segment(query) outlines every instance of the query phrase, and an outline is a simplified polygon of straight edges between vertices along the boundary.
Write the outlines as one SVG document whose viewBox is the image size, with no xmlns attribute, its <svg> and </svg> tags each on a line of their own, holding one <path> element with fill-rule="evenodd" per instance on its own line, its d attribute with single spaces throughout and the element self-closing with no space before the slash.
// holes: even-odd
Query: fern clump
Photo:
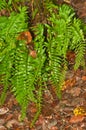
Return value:
<svg viewBox="0 0 86 130">
<path fill-rule="evenodd" d="M 19 8 L 19 11 L 10 13 L 10 16 L 6 17 L 7 16 L 1 16 L 0 19 L 0 77 L 1 75 L 0 83 L 3 87 L 3 91 L 1 95 L 0 102 L 1 106 L 4 102 L 6 97 L 6 93 L 8 89 L 12 91 L 21 107 L 22 119 L 26 116 L 26 112 L 28 104 L 30 101 L 36 103 L 38 110 L 32 122 L 31 127 L 32 127 L 37 118 L 41 111 L 41 108 L 43 91 L 48 82 L 54 85 L 56 89 L 56 93 L 59 99 L 61 98 L 61 91 L 66 72 L 67 71 L 68 63 L 66 56 L 68 51 L 71 50 L 75 51 L 76 56 L 74 68 L 76 70 L 81 65 L 85 66 L 84 57 L 85 52 L 86 48 L 86 45 L 83 31 L 82 26 L 82 21 L 75 17 L 75 13 L 73 9 L 69 6 L 64 4 L 60 6 L 57 6 L 51 3 L 45 5 L 48 7 L 44 7 L 48 10 L 47 20 L 47 24 L 41 23 L 32 28 L 32 32 L 33 30 L 35 34 L 35 37 L 32 42 L 33 42 L 34 46 L 31 51 L 27 46 L 26 43 L 26 39 L 21 39 L 23 38 L 18 39 L 18 37 L 21 33 L 22 32 L 28 31 L 28 23 L 27 8 L 25 7 Z M 35 57 L 31 56 L 30 51 L 36 52 L 35 53 Z M 83 65 L 82 63 L 81 61 L 83 61 Z"/>
<path fill-rule="evenodd" d="M 48 72 L 47 76 L 50 81 L 56 86 L 56 92 L 59 98 L 61 98 L 61 90 L 63 82 L 65 78 L 66 71 L 68 66 L 68 64 L 66 56 L 68 51 L 71 50 L 75 52 L 76 56 L 74 68 L 75 70 L 78 69 L 79 66 L 82 65 L 82 62 L 81 62 L 83 59 L 83 66 L 84 64 L 84 56 L 86 48 L 84 35 L 83 31 L 82 27 L 81 29 L 82 24 L 81 20 L 75 17 L 75 13 L 72 7 L 69 6 L 64 4 L 59 7 L 57 5 L 57 7 L 51 4 L 51 8 L 49 4 L 49 15 L 48 20 L 47 18 L 49 24 L 45 24 L 44 27 L 47 31 L 47 35 L 46 40 L 44 43 L 44 49 L 45 49 L 47 53 L 46 57 L 47 57 L 46 61 L 47 63 L 45 67 Z M 39 36 L 40 38 L 40 33 Z"/>
</svg>

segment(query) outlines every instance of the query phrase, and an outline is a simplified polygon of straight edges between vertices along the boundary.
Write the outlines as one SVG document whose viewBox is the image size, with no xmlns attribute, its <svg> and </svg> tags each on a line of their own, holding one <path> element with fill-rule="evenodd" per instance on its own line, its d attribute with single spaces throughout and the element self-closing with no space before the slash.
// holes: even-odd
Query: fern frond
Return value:
<svg viewBox="0 0 86 130">
<path fill-rule="evenodd" d="M 83 43 L 82 41 L 78 43 L 75 49 L 76 56 L 74 68 L 76 71 L 79 67 L 80 66 L 86 67 L 85 66 L 85 56 L 84 58 L 86 49 L 86 44 L 83 40 Z"/>
<path fill-rule="evenodd" d="M 34 65 L 35 69 L 34 67 L 35 70 L 34 71 L 35 83 L 37 87 L 38 85 L 37 93 L 36 91 L 37 105 L 37 110 L 38 110 L 34 117 L 33 122 L 32 120 L 31 126 L 31 128 L 37 119 L 41 111 L 42 100 L 43 90 L 43 85 L 45 81 L 46 83 L 45 79 L 44 74 L 45 76 L 45 69 L 46 69 L 45 65 L 46 59 L 45 49 L 45 45 L 44 38 L 45 40 L 44 33 L 44 25 L 40 24 L 35 28 L 34 27 L 35 31 L 34 29 L 36 36 L 34 40 L 34 49 L 35 49 L 37 53 L 37 57 L 36 57 Z"/>
<path fill-rule="evenodd" d="M 23 42 L 19 42 L 18 44 L 17 42 L 16 52 L 15 50 L 14 65 L 13 64 L 14 69 L 12 75 L 13 75 L 12 80 L 12 91 L 13 91 L 15 96 L 21 107 L 22 117 L 23 118 L 25 117 L 26 109 L 28 105 L 29 100 L 30 101 L 34 101 L 35 103 L 36 99 L 34 98 L 34 94 L 33 92 L 35 88 L 34 87 L 34 72 L 32 76 L 33 67 L 32 64 L 29 63 L 28 59 L 28 52 L 25 50 L 27 50 L 25 46 L 25 43 Z M 29 67 L 28 65 L 29 64 Z"/>
<path fill-rule="evenodd" d="M 59 17 L 65 20 L 67 25 L 68 24 L 69 24 L 73 18 L 75 14 L 74 9 L 72 7 L 68 6 L 65 4 L 63 4 L 63 5 L 59 7 Z"/>
<path fill-rule="evenodd" d="M 71 49 L 75 51 L 76 55 L 75 63 L 74 68 L 75 70 L 79 68 L 80 65 L 84 66 L 85 65 L 84 61 L 85 63 L 84 56 L 86 48 L 84 34 L 83 35 L 83 30 L 81 28 L 82 23 L 81 22 L 79 19 L 74 18 L 74 20 L 72 26 L 70 26 L 71 34 L 72 38 L 72 42 L 70 46 Z"/>
<path fill-rule="evenodd" d="M 0 52 L 0 75 L 2 76 L 2 80 L 1 82 L 4 87 L 4 91 L 2 93 L 1 100 L 4 100 L 2 101 L 0 102 L 4 102 L 6 92 L 9 87 L 11 79 L 10 79 L 12 75 L 11 75 L 13 64 L 14 66 L 14 58 L 16 47 L 16 42 L 17 38 L 16 38 L 19 32 L 21 32 L 27 29 L 27 23 L 25 23 L 27 19 L 26 14 L 26 8 L 24 8 L 26 7 L 22 8 L 18 14 L 14 12 L 15 13 L 11 13 L 10 17 L 6 17 L 2 16 L 0 18 L 0 41 L 1 45 Z"/>
<path fill-rule="evenodd" d="M 0 10 L 6 8 L 7 5 L 6 0 L 0 0 Z"/>
</svg>

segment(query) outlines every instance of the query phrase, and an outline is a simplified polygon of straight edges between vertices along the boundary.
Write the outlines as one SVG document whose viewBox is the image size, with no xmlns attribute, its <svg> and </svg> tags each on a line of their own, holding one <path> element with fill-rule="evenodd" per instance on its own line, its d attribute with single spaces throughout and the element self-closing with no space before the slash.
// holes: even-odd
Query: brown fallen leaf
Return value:
<svg viewBox="0 0 86 130">
<path fill-rule="evenodd" d="M 86 81 L 86 76 L 82 76 L 82 80 L 85 81 Z"/>
<path fill-rule="evenodd" d="M 78 96 L 77 97 L 79 96 L 81 92 L 81 88 L 75 87 L 76 88 L 72 88 L 69 92 L 74 96 Z"/>
<path fill-rule="evenodd" d="M 62 87 L 62 91 L 63 91 L 69 88 L 74 86 L 76 82 L 76 78 L 74 77 L 65 81 L 64 82 Z"/>
<path fill-rule="evenodd" d="M 14 127 L 14 126 L 18 126 L 19 122 L 17 120 L 13 119 L 11 120 L 9 120 L 6 125 L 7 128 L 10 129 Z"/>
<path fill-rule="evenodd" d="M 71 129 L 73 130 L 83 130 L 83 128 L 77 127 L 75 128 Z"/>
<path fill-rule="evenodd" d="M 68 121 L 71 123 L 75 123 L 82 122 L 84 120 L 85 116 L 77 115 L 79 116 L 72 116 L 70 120 Z"/>
<path fill-rule="evenodd" d="M 17 40 L 26 40 L 26 44 L 30 44 L 32 40 L 32 36 L 30 32 L 28 31 L 27 31 L 20 33 L 20 34 L 17 38 Z"/>
<path fill-rule="evenodd" d="M 34 58 L 38 57 L 37 56 L 37 52 L 35 50 L 31 50 L 30 52 L 30 56 L 32 56 Z"/>
<path fill-rule="evenodd" d="M 70 62 L 68 63 L 74 63 L 75 57 L 75 53 L 72 51 L 68 51 L 66 56 L 68 61 Z"/>
<path fill-rule="evenodd" d="M 11 114 L 9 113 L 5 120 L 7 121 L 13 118 L 13 114 Z"/>
<path fill-rule="evenodd" d="M 58 130 L 57 126 L 52 126 L 50 130 Z"/>
<path fill-rule="evenodd" d="M 0 125 L 0 130 L 7 130 L 7 128 L 3 127 L 5 126 Z"/>
</svg>

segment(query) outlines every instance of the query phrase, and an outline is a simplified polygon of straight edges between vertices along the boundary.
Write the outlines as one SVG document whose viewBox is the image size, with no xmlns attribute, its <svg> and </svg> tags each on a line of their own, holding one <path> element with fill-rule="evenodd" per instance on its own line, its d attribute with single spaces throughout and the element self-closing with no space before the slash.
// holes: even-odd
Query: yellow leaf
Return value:
<svg viewBox="0 0 86 130">
<path fill-rule="evenodd" d="M 80 115 L 86 115 L 86 111 L 84 107 L 79 107 L 75 108 L 73 112 L 75 116 Z"/>
</svg>

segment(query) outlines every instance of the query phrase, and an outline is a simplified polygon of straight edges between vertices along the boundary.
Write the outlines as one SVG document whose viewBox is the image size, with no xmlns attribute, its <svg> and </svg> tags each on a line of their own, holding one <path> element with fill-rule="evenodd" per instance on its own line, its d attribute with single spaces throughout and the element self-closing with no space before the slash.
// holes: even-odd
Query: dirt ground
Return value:
<svg viewBox="0 0 86 130">
<path fill-rule="evenodd" d="M 69 60 L 71 61 L 68 72 L 67 73 L 65 81 L 63 85 L 62 92 L 62 99 L 60 100 L 59 101 L 54 92 L 54 87 L 52 87 L 52 90 L 48 90 L 44 91 L 43 98 L 42 111 L 40 114 L 40 115 L 33 128 L 30 128 L 30 125 L 35 113 L 37 111 L 34 103 L 31 102 L 28 106 L 26 118 L 21 123 L 20 118 L 21 116 L 19 104 L 17 102 L 14 96 L 11 92 L 8 91 L 7 94 L 7 98 L 4 105 L 1 107 L 0 108 L 0 130 L 86 130 L 86 68 L 85 70 L 80 67 L 76 72 L 73 69 L 72 65 L 74 61 L 73 57 L 71 57 L 74 54 L 70 54 L 70 59 Z M 70 0 L 72 1 L 66 0 L 60 0 L 56 3 L 63 4 L 61 3 L 65 2 L 72 5 L 76 12 L 77 17 L 81 18 L 86 24 L 86 0 L 78 0 Z M 0 86 L 0 94 L 2 90 L 2 86 Z M 31 24 L 33 24 L 37 21 L 33 21 L 35 22 Z"/>
</svg>

